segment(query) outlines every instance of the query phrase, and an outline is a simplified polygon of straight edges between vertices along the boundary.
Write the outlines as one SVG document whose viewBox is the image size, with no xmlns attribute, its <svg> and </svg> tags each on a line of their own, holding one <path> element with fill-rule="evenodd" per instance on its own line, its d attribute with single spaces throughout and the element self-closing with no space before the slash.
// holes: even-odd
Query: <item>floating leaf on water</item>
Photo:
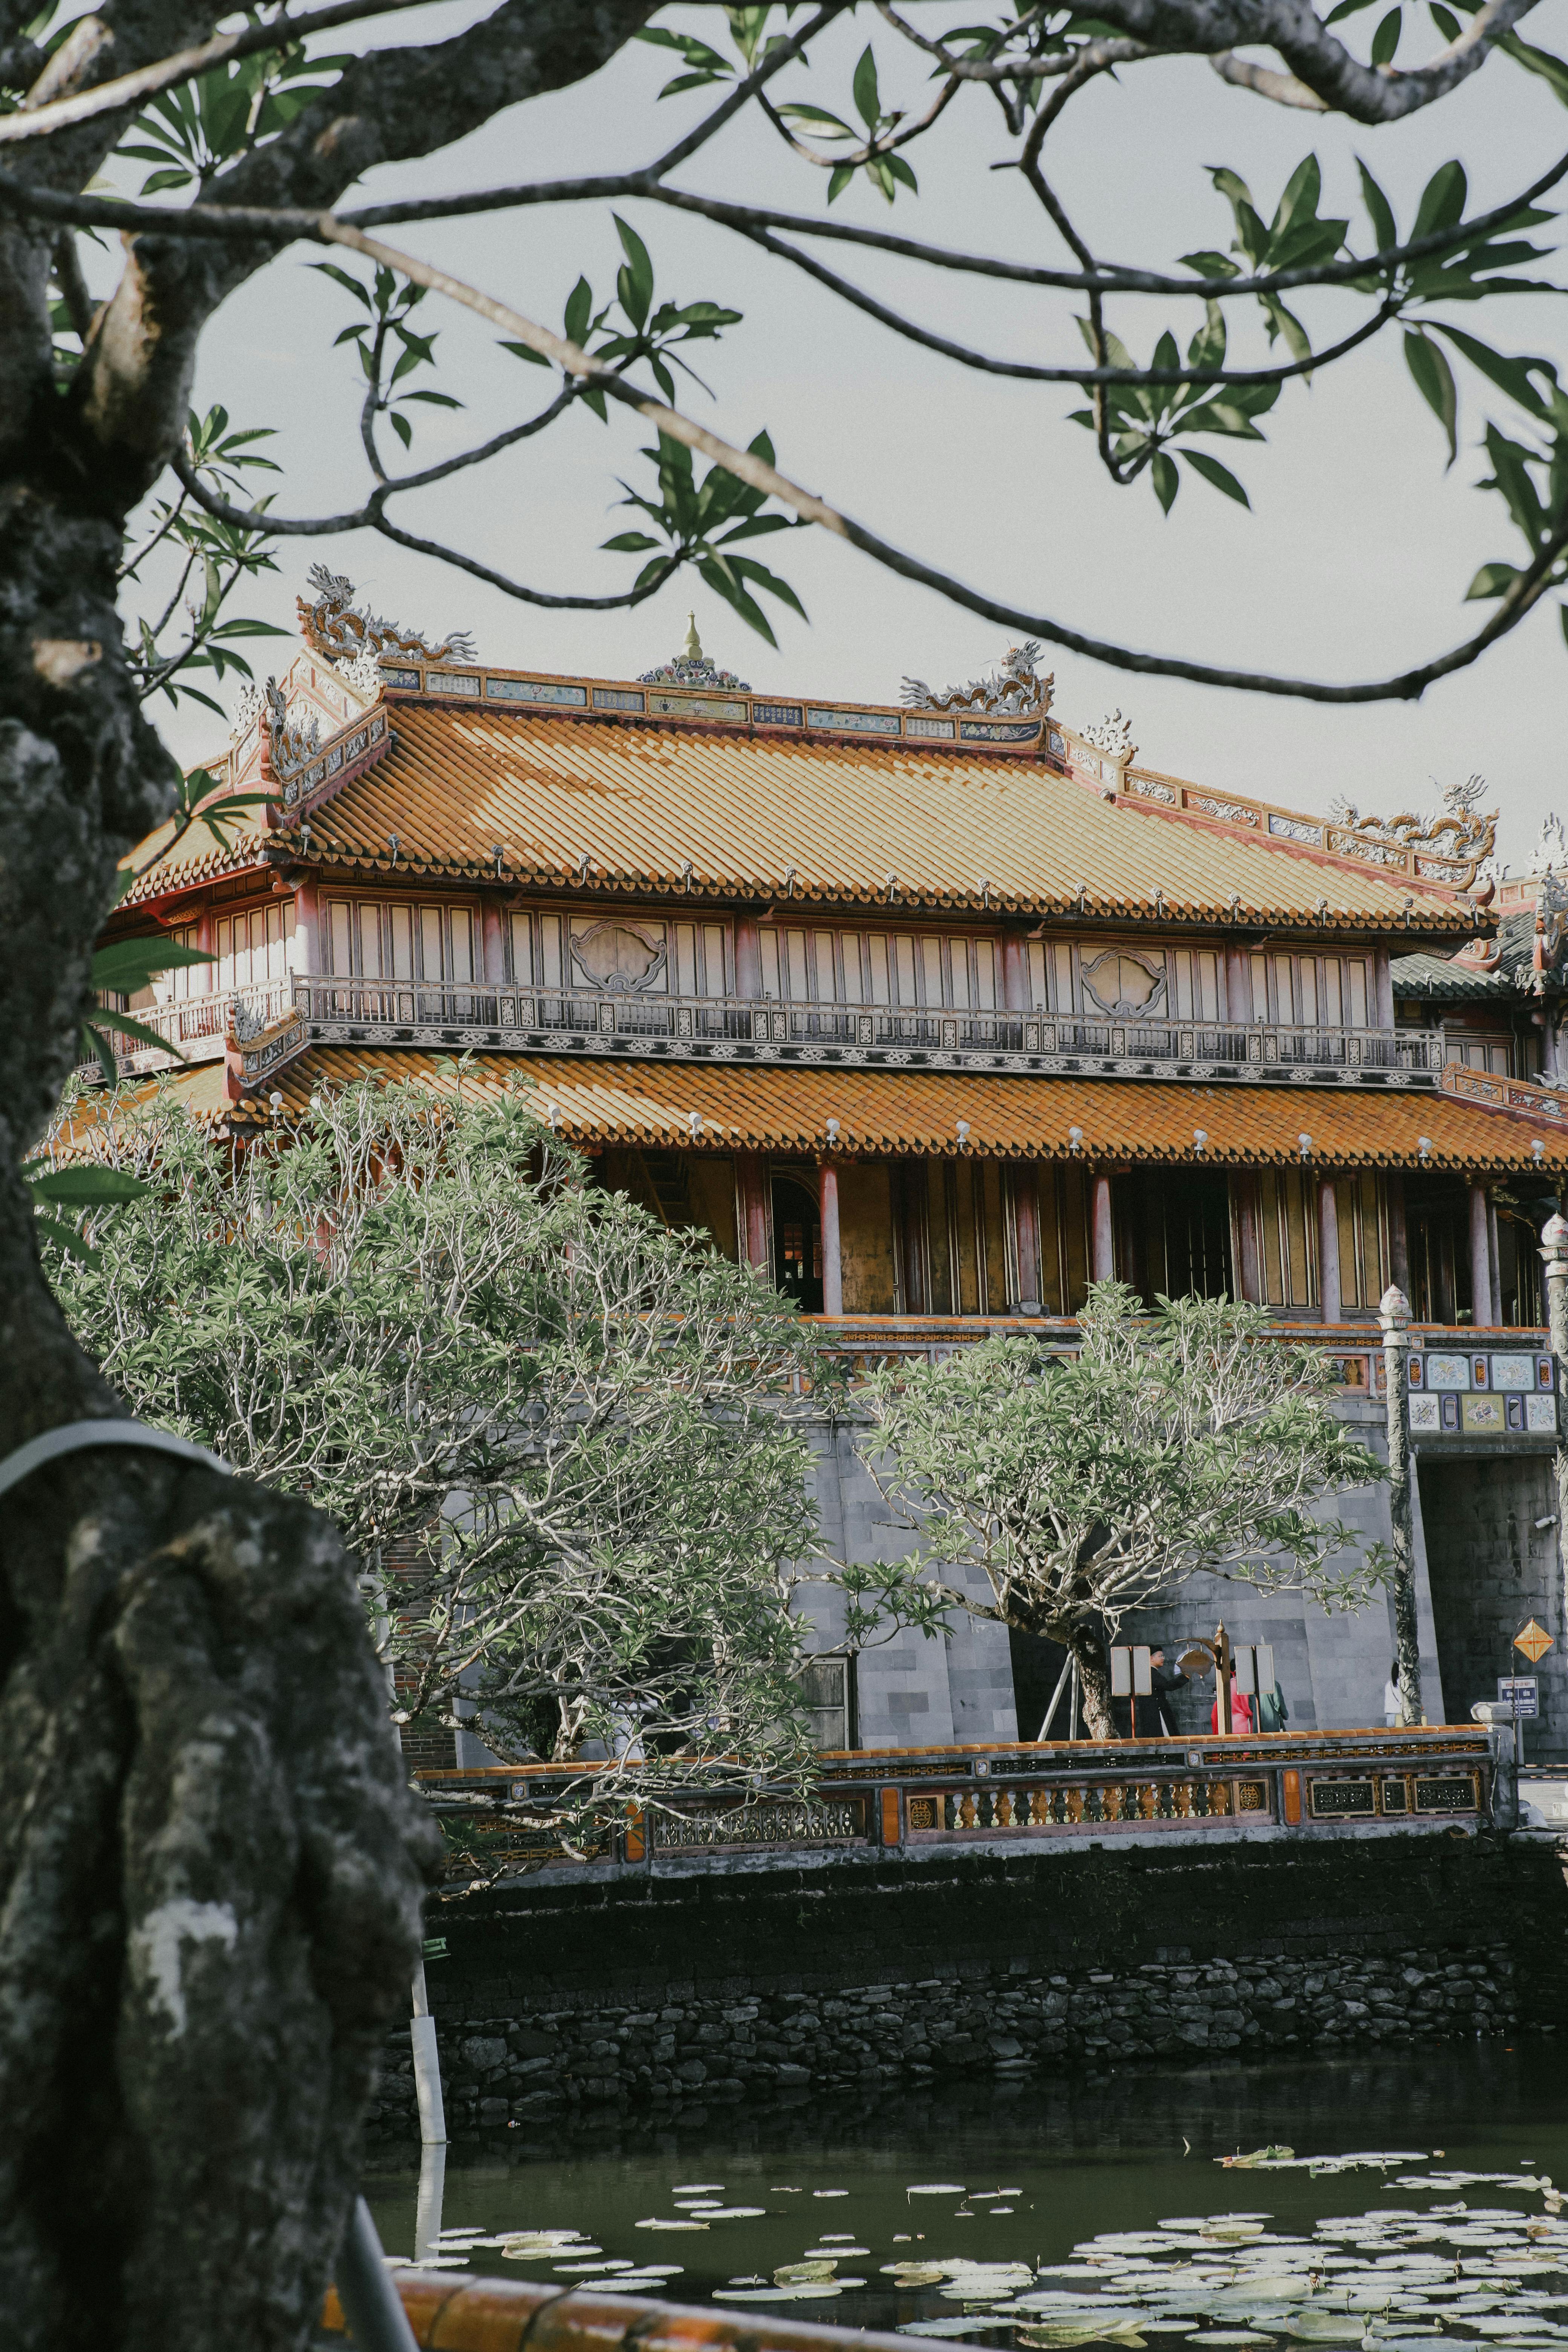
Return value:
<svg viewBox="0 0 1568 2352">
<path fill-rule="evenodd" d="M 847 2189 L 818 2189 L 812 2192 L 815 2199 L 835 2199 L 847 2197 L 849 2193 Z"/>
<path fill-rule="evenodd" d="M 881 2273 L 892 2278 L 898 2286 L 906 2287 L 941 2284 L 945 2277 L 945 2272 L 936 2263 L 895 2262 L 880 2266 Z"/>
<path fill-rule="evenodd" d="M 411 2266 L 425 2268 L 468 2268 L 468 2259 L 466 2254 L 457 2253 L 437 2253 L 416 2257 Z"/>
<path fill-rule="evenodd" d="M 834 2275 L 837 2258 L 817 2257 L 775 2267 L 772 2275 L 774 2285 L 795 2284 L 831 2279 Z"/>
<path fill-rule="evenodd" d="M 826 2283 L 813 2287 L 805 2285 L 751 2288 L 721 2288 L 712 2290 L 716 2300 L 779 2303 L 835 2296 L 842 2291 L 838 2285 Z"/>
<path fill-rule="evenodd" d="M 853 2256 L 857 2257 L 868 2254 L 872 2249 L 862 2245 L 853 2244 L 829 2243 L 826 2242 L 817 2248 L 805 2250 L 803 2259 L 809 2261 L 835 2261 Z"/>
<path fill-rule="evenodd" d="M 1016 2329 L 1016 2342 L 1026 2346 L 1046 2347 L 1046 2352 L 1069 2352 L 1069 2347 L 1106 2341 L 1132 2348 L 1132 2352 L 1140 2352 L 1144 2344 L 1143 2335 L 1131 2329 L 1115 2331 L 1105 2328 L 1055 2329 L 1038 2325 L 1027 2325 Z"/>
<path fill-rule="evenodd" d="M 926 2183 L 907 2186 L 906 2195 L 949 2195 L 963 2197 L 968 2193 L 963 2185 L 948 2183 Z"/>
<path fill-rule="evenodd" d="M 1307 2309 L 1292 2315 L 1281 2323 L 1281 2330 L 1298 2340 L 1320 2343 L 1360 2343 L 1365 2332 L 1364 2320 L 1342 2313 Z"/>
<path fill-rule="evenodd" d="M 996 2325 L 991 2318 L 982 2316 L 967 2318 L 942 2318 L 901 2324 L 895 2332 L 920 2336 L 942 2337 L 958 2337 L 967 2334 L 984 2332 Z"/>
<path fill-rule="evenodd" d="M 707 2221 L 688 2218 L 677 2219 L 647 2218 L 638 2221 L 633 2225 L 639 2229 L 668 2232 L 677 2231 L 705 2231 L 709 2226 Z"/>
<path fill-rule="evenodd" d="M 707 2213 L 707 2219 L 717 2221 L 747 2218 L 761 2218 L 765 2216 L 766 2209 L 752 2207 L 710 2209 Z"/>
<path fill-rule="evenodd" d="M 721 2194 L 726 2184 L 679 2184 L 672 2187 L 671 2196 Z"/>
<path fill-rule="evenodd" d="M 1281 2165 L 1292 2161 L 1295 2152 L 1289 2146 L 1271 2145 L 1246 2154 L 1239 2153 L 1215 2159 L 1226 2168 L 1243 2168 Z"/>
</svg>

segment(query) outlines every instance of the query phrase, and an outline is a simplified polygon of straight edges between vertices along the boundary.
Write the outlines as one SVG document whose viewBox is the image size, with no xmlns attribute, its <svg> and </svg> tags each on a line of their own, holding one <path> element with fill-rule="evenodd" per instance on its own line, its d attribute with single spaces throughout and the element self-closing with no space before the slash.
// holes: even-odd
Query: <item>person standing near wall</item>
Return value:
<svg viewBox="0 0 1568 2352">
<path fill-rule="evenodd" d="M 1173 1667 L 1165 1665 L 1163 1647 L 1151 1650 L 1151 1693 L 1144 1714 L 1152 1716 L 1153 1736 L 1168 1735 L 1174 1736 L 1177 1730 L 1173 1709 L 1174 1694 L 1184 1687 L 1188 1678 L 1179 1664 Z"/>
<path fill-rule="evenodd" d="M 1398 1723 L 1400 1713 L 1400 1695 L 1398 1685 L 1398 1661 L 1396 1657 L 1392 1663 L 1383 1696 L 1385 1726 L 1393 1727 Z"/>
</svg>

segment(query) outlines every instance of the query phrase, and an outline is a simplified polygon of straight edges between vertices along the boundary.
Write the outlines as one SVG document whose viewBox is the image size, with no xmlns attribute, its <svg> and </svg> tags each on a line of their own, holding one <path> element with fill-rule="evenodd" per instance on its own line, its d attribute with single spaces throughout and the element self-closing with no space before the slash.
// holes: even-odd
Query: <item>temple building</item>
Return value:
<svg viewBox="0 0 1568 2352">
<path fill-rule="evenodd" d="M 1028 644 L 970 686 L 853 704 L 755 693 L 698 645 L 635 680 L 480 664 L 464 638 L 434 647 L 358 610 L 349 583 L 317 570 L 292 663 L 247 700 L 215 779 L 273 795 L 263 821 L 221 843 L 198 825 L 129 893 L 112 935 L 163 926 L 216 960 L 171 975 L 142 1014 L 187 1062 L 173 1081 L 200 1113 L 238 1138 L 301 1109 L 317 1085 L 380 1068 L 446 1087 L 453 1054 L 469 1055 L 470 1084 L 527 1079 L 544 1118 L 655 1214 L 763 1271 L 858 1360 L 952 1348 L 1002 1320 L 1066 1340 L 1089 1280 L 1117 1274 L 1141 1293 L 1241 1296 L 1319 1333 L 1343 1370 L 1343 1410 L 1380 1443 L 1376 1305 L 1391 1281 L 1415 1305 L 1422 1501 L 1421 1574 L 1431 1685 L 1452 1717 L 1491 1691 L 1507 1589 L 1479 1605 L 1465 1581 L 1478 1546 L 1513 1566 L 1525 1614 L 1563 1633 L 1551 1471 L 1555 1435 L 1536 1242 L 1568 1160 L 1568 1084 L 1559 1088 L 1561 911 L 1551 856 L 1525 886 L 1498 881 L 1479 779 L 1451 789 L 1435 815 L 1306 814 L 1168 774 L 1142 761 L 1127 720 L 1068 724 Z M 836 1658 L 830 1607 L 818 1619 L 824 1720 L 866 1746 L 1031 1735 L 1037 1666 L 997 1627 L 968 1620 L 946 1644 L 898 1640 L 857 1662 Z M 1378 1721 L 1391 1643 L 1382 1607 L 1348 1621 L 1230 1588 L 1184 1593 L 1169 1623 L 1193 1632 L 1221 1605 L 1237 1639 L 1274 1638 L 1297 1727 Z M 895 1540 L 846 1438 L 823 1433 L 817 1491 L 829 1543 L 859 1559 Z M 1377 1487 L 1344 1504 L 1385 1526 Z M 127 1067 L 151 1073 L 165 1057 L 138 1046 Z"/>
</svg>

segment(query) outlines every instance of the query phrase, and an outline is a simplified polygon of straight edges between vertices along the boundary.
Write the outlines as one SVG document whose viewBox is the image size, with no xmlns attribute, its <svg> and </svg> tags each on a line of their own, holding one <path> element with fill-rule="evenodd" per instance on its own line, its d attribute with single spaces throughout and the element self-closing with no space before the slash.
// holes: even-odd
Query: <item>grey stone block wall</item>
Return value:
<svg viewBox="0 0 1568 2352">
<path fill-rule="evenodd" d="M 1304 1731 L 1383 1726 L 1383 1692 L 1394 1651 L 1393 1594 L 1385 1590 L 1358 1612 L 1328 1612 L 1296 1594 L 1268 1595 L 1228 1579 L 1199 1575 L 1165 1604 L 1127 1618 L 1122 1638 L 1162 1644 L 1172 1655 L 1197 1633 L 1211 1636 L 1221 1618 L 1237 1643 L 1271 1642 L 1292 1729 Z M 955 1611 L 947 1637 L 930 1640 L 906 1631 L 864 1652 L 858 1662 L 858 1743 L 868 1748 L 1026 1738 L 1037 1727 L 1018 1724 L 1006 1629 Z M 1463 1530 L 1445 1529 L 1445 1608 L 1469 1574 L 1456 1546 L 1495 1551 L 1499 1607 L 1510 1601 L 1519 1581 L 1510 1566 L 1526 1524 L 1554 1506 L 1535 1496 L 1550 1460 L 1506 1455 L 1477 1465 L 1473 1508 Z M 826 1542 L 837 1557 L 865 1564 L 902 1559 L 911 1548 L 910 1532 L 895 1522 L 856 1451 L 853 1426 L 816 1431 L 816 1494 Z M 1452 1695 L 1445 1688 L 1420 1499 L 1416 1496 L 1415 1546 L 1425 1711 L 1429 1721 L 1468 1720 L 1474 1675 L 1466 1671 Z M 1337 1496 L 1322 1507 L 1372 1539 L 1391 1542 L 1387 1486 L 1379 1483 Z M 814 1622 L 808 1647 L 832 1651 L 844 1645 L 844 1606 L 831 1587 L 806 1587 L 797 1605 Z M 1563 1680 L 1550 1727 L 1562 1750 L 1541 1738 L 1533 1753 L 1568 1753 L 1568 1632 L 1556 1616 L 1542 1620 L 1560 1639 L 1550 1674 Z M 1340 1408 L 1380 1461 L 1387 1459 L 1381 1405 L 1348 1397 Z M 1181 1731 L 1207 1729 L 1214 1694 L 1213 1682 L 1182 1696 L 1176 1709 Z M 976 1597 L 987 1597 L 984 1578 L 973 1574 Z"/>
</svg>

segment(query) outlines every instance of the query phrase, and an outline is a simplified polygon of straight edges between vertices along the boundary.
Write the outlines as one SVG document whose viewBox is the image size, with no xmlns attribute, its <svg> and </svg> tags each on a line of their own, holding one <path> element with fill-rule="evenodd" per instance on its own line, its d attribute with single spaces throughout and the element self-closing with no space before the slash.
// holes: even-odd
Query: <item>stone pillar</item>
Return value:
<svg viewBox="0 0 1568 2352">
<path fill-rule="evenodd" d="M 1092 1277 L 1096 1282 L 1114 1279 L 1115 1269 L 1110 1176 L 1108 1172 L 1097 1171 L 1092 1179 L 1091 1260 Z"/>
<path fill-rule="evenodd" d="M 769 1257 L 766 1207 L 761 1160 L 754 1152 L 737 1153 L 735 1161 L 738 1191 L 738 1237 L 741 1263 L 766 1274 Z"/>
<path fill-rule="evenodd" d="M 1549 1003 L 1534 1016 L 1541 1025 L 1541 1061 L 1542 1076 L 1553 1078 L 1559 1075 L 1559 1053 L 1554 1005 Z"/>
<path fill-rule="evenodd" d="M 1411 1288 L 1403 1171 L 1392 1171 L 1384 1178 L 1390 1265 L 1389 1269 L 1391 1283 L 1408 1297 Z"/>
<path fill-rule="evenodd" d="M 1557 1538 L 1560 1579 L 1568 1558 L 1568 1223 L 1559 1213 L 1549 1219 L 1542 1232 L 1541 1253 L 1545 1271 L 1551 1349 L 1553 1361 L 1558 1424 L 1555 1468 L 1558 1506 Z"/>
<path fill-rule="evenodd" d="M 1026 1314 L 1044 1313 L 1041 1275 L 1042 1242 L 1037 1178 L 1033 1164 L 1025 1164 L 1015 1171 L 1013 1189 L 1019 1289 L 1018 1308 Z"/>
<path fill-rule="evenodd" d="M 1340 1271 L 1337 1200 L 1332 1176 L 1326 1174 L 1320 1177 L 1318 1195 L 1319 1288 L 1323 1323 L 1335 1324 L 1342 1320 L 1342 1307 Z"/>
<path fill-rule="evenodd" d="M 1500 1327 L 1504 1320 L 1504 1303 L 1501 1289 L 1498 1222 L 1495 1200 L 1489 1191 L 1487 1198 L 1489 1277 L 1492 1320 Z"/>
<path fill-rule="evenodd" d="M 1405 1295 L 1391 1285 L 1380 1304 L 1384 1375 L 1396 1646 L 1399 1671 L 1400 1720 L 1406 1725 L 1422 1721 L 1421 1671 L 1414 1563 L 1413 1468 L 1408 1433 L 1408 1366 L 1410 1307 Z"/>
<path fill-rule="evenodd" d="M 837 1171 L 832 1160 L 825 1158 L 818 1161 L 818 1186 L 822 1256 L 823 1291 L 823 1313 L 836 1318 L 843 1314 L 841 1255 Z"/>
<path fill-rule="evenodd" d="M 1478 1181 L 1469 1185 L 1469 1243 L 1472 1288 L 1472 1322 L 1475 1327 L 1489 1326 L 1495 1318 L 1491 1296 L 1489 1202 L 1485 1186 Z"/>
</svg>

